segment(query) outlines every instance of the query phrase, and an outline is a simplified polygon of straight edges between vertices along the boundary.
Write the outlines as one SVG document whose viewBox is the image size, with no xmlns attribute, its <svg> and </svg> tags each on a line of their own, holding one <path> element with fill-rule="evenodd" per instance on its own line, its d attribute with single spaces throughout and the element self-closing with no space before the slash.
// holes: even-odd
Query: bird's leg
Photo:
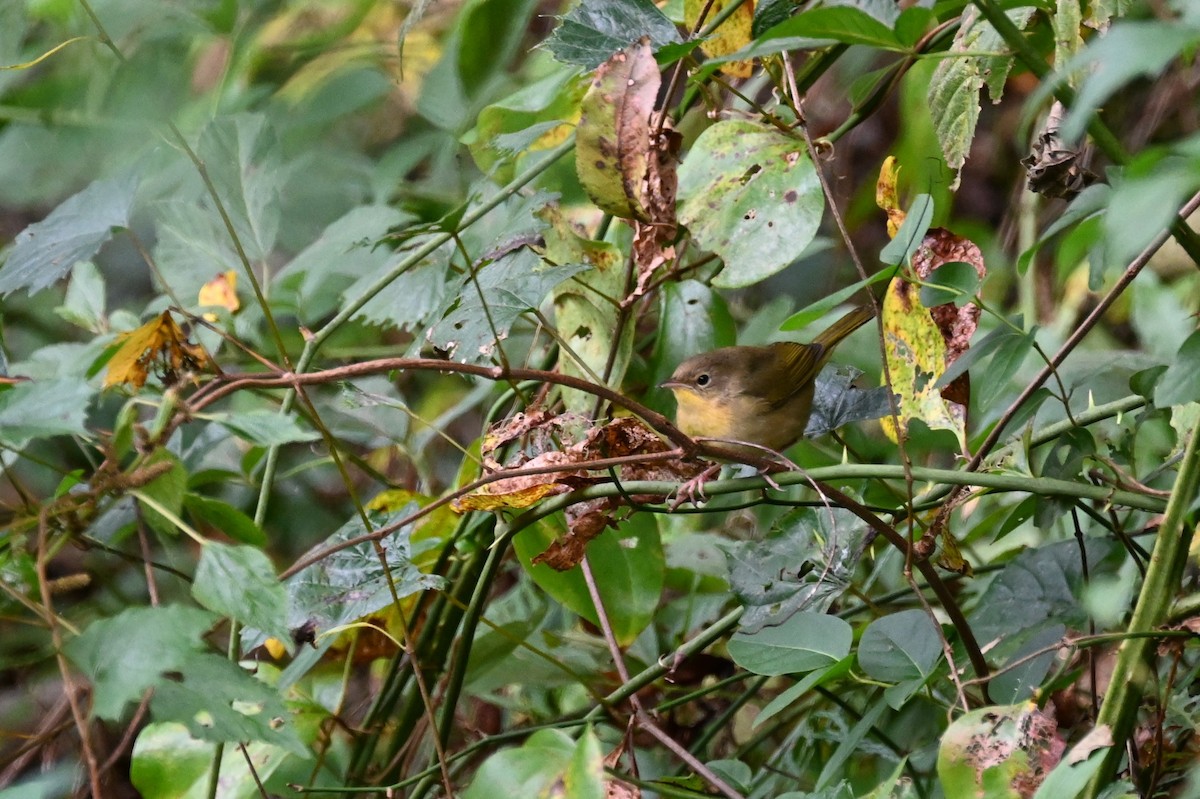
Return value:
<svg viewBox="0 0 1200 799">
<path fill-rule="evenodd" d="M 707 498 L 704 492 L 705 483 L 720 472 L 721 464 L 712 462 L 703 472 L 681 484 L 677 490 L 674 498 L 669 505 L 669 510 L 673 512 L 686 502 L 696 505 Z"/>
</svg>

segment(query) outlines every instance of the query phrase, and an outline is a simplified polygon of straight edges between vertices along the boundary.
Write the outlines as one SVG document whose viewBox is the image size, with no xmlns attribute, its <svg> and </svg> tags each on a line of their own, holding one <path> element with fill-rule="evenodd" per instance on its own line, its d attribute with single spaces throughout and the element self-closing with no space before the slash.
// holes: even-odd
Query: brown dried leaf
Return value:
<svg viewBox="0 0 1200 799">
<path fill-rule="evenodd" d="M 1028 190 L 1049 197 L 1070 200 L 1098 179 L 1097 175 L 1085 167 L 1089 153 L 1067 146 L 1061 136 L 1060 129 L 1065 113 L 1064 105 L 1056 101 L 1053 105 L 1041 130 L 1038 134 L 1029 155 L 1021 160 L 1021 164 L 1026 167 L 1028 176 L 1027 185 Z"/>
<path fill-rule="evenodd" d="M 972 265 L 981 281 L 987 273 L 980 248 L 969 240 L 942 228 L 931 228 L 912 258 L 912 267 L 922 280 L 934 282 L 932 275 L 943 263 L 962 262 Z M 978 325 L 980 310 L 973 302 L 957 307 L 953 302 L 929 308 L 930 314 L 941 333 L 946 345 L 945 364 L 947 368 L 966 352 Z M 969 404 L 970 387 L 968 375 L 965 373 L 942 389 L 942 397 L 965 407 Z"/>
<path fill-rule="evenodd" d="M 610 511 L 616 508 L 618 503 L 614 498 L 599 498 L 570 506 L 565 512 L 569 533 L 555 541 L 543 552 L 531 560 L 534 565 L 545 564 L 558 571 L 566 571 L 579 564 L 586 553 L 586 547 L 588 542 L 599 535 L 612 524 Z"/>
<path fill-rule="evenodd" d="M 542 427 L 555 418 L 546 410 L 536 410 L 525 413 L 518 413 L 509 419 L 498 423 L 488 430 L 483 439 L 481 446 L 481 451 L 485 457 L 493 453 L 499 448 L 526 435 L 531 431 Z"/>
<path fill-rule="evenodd" d="M 585 475 L 577 469 L 564 469 L 545 473 L 529 474 L 518 474 L 483 485 L 476 491 L 453 502 L 451 508 L 460 513 L 476 510 L 518 509 L 528 507 L 547 496 L 564 493 L 580 485 L 585 479 Z M 572 466 L 579 462 L 578 456 L 558 451 L 550 451 L 542 453 L 516 469 L 531 469 L 550 466 Z"/>
<path fill-rule="evenodd" d="M 643 196 L 651 160 L 651 123 L 661 79 L 649 40 L 644 38 L 630 47 L 619 51 L 597 69 L 590 88 L 582 102 L 582 114 L 576 134 L 576 167 L 581 183 L 594 203 L 603 210 L 621 218 L 653 221 Z"/>
</svg>

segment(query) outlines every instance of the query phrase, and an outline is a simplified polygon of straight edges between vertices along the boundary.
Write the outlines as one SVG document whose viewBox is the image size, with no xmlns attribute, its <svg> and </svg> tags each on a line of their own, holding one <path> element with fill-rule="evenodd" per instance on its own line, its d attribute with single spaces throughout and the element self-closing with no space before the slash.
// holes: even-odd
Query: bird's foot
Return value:
<svg viewBox="0 0 1200 799">
<path fill-rule="evenodd" d="M 707 499 L 704 490 L 705 483 L 720 472 L 721 464 L 713 463 L 698 475 L 681 484 L 677 490 L 674 498 L 669 505 L 669 510 L 673 512 L 682 505 L 689 502 L 694 505 L 698 505 Z"/>
</svg>

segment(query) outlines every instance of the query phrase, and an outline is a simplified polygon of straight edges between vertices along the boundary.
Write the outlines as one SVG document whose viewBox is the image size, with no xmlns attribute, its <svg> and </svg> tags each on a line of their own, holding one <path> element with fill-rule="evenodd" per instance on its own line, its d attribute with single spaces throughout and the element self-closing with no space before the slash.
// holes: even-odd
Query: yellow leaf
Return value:
<svg viewBox="0 0 1200 799">
<path fill-rule="evenodd" d="M 240 303 L 236 294 L 237 274 L 233 269 L 218 275 L 200 288 L 198 299 L 198 304 L 202 306 L 215 306 L 224 307 L 232 313 L 240 309 Z M 216 321 L 217 317 L 213 314 L 207 313 L 203 317 L 209 321 Z"/>
<path fill-rule="evenodd" d="M 161 315 L 132 331 L 121 334 L 118 338 L 118 347 L 109 362 L 104 383 L 105 388 L 122 384 L 129 384 L 136 388 L 142 387 L 148 378 L 150 369 L 155 366 L 166 383 L 175 382 L 180 370 L 199 370 L 208 366 L 209 360 L 202 347 L 188 343 L 186 336 L 168 312 L 164 311 Z"/>
<path fill-rule="evenodd" d="M 893 389 L 899 397 L 898 416 L 901 424 L 906 430 L 911 419 L 919 419 L 932 429 L 953 430 L 965 452 L 965 407 L 945 400 L 936 384 L 945 370 L 946 342 L 929 312 L 919 301 L 917 287 L 900 278 L 894 278 L 883 300 L 882 315 L 886 354 Z M 894 443 L 899 439 L 890 416 L 881 420 L 884 431 Z"/>
<path fill-rule="evenodd" d="M 888 156 L 881 167 L 876 189 L 876 204 L 888 215 L 887 231 L 890 238 L 894 238 L 904 220 L 906 215 L 900 205 L 898 197 L 898 178 L 900 169 L 894 156 Z"/>
<path fill-rule="evenodd" d="M 719 57 L 731 54 L 747 46 L 753 40 L 752 33 L 754 6 L 753 0 L 747 0 L 707 38 L 701 44 L 702 51 L 712 57 Z M 753 60 L 741 60 L 722 64 L 719 71 L 731 77 L 744 78 L 751 76 L 753 68 Z M 686 25 L 690 29 L 694 29 L 708 0 L 685 0 L 684 8 Z M 706 23 L 717 17 L 733 0 L 714 0 L 705 19 Z"/>
</svg>

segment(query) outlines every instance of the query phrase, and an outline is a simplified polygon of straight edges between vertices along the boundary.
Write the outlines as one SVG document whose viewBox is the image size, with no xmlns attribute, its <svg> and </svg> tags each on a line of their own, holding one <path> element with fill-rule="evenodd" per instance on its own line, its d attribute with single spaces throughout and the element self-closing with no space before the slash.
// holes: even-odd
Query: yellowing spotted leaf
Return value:
<svg viewBox="0 0 1200 799">
<path fill-rule="evenodd" d="M 898 416 L 900 424 L 906 429 L 910 420 L 919 419 L 932 429 L 953 430 L 965 452 L 965 410 L 963 406 L 943 398 L 936 384 L 946 368 L 946 342 L 927 308 L 920 303 L 918 287 L 900 278 L 894 278 L 883 300 L 882 315 L 886 354 L 893 389 L 899 396 Z M 884 431 L 893 442 L 899 439 L 890 416 L 881 420 Z"/>
<path fill-rule="evenodd" d="M 218 275 L 212 280 L 202 286 L 198 295 L 198 304 L 202 306 L 215 306 L 224 307 L 232 313 L 240 309 L 240 303 L 236 294 L 237 274 L 233 269 Z M 205 313 L 205 318 L 211 321 L 215 321 L 215 315 Z"/>
<path fill-rule="evenodd" d="M 887 231 L 890 238 L 894 238 L 905 218 L 905 211 L 901 208 L 898 197 L 898 179 L 900 168 L 897 164 L 894 156 L 888 156 L 881 167 L 876 189 L 876 200 L 877 206 L 886 212 L 888 217 Z"/>
<path fill-rule="evenodd" d="M 166 383 L 176 382 L 180 370 L 199 370 L 209 366 L 209 359 L 203 348 L 189 343 L 185 334 L 168 312 L 165 312 L 135 330 L 122 334 L 118 339 L 118 347 L 108 364 L 104 387 L 127 384 L 139 389 L 145 384 L 151 368 L 155 368 Z"/>
<path fill-rule="evenodd" d="M 700 45 L 703 52 L 711 57 L 719 57 L 731 54 L 747 46 L 752 40 L 754 4 L 751 0 L 746 0 Z M 719 70 L 729 77 L 746 78 L 752 74 L 753 60 L 740 60 L 723 64 Z M 708 4 L 708 0 L 685 0 L 684 9 L 686 26 L 694 31 L 701 13 Z M 705 20 L 705 24 L 714 19 L 735 0 L 713 0 Z"/>
</svg>

